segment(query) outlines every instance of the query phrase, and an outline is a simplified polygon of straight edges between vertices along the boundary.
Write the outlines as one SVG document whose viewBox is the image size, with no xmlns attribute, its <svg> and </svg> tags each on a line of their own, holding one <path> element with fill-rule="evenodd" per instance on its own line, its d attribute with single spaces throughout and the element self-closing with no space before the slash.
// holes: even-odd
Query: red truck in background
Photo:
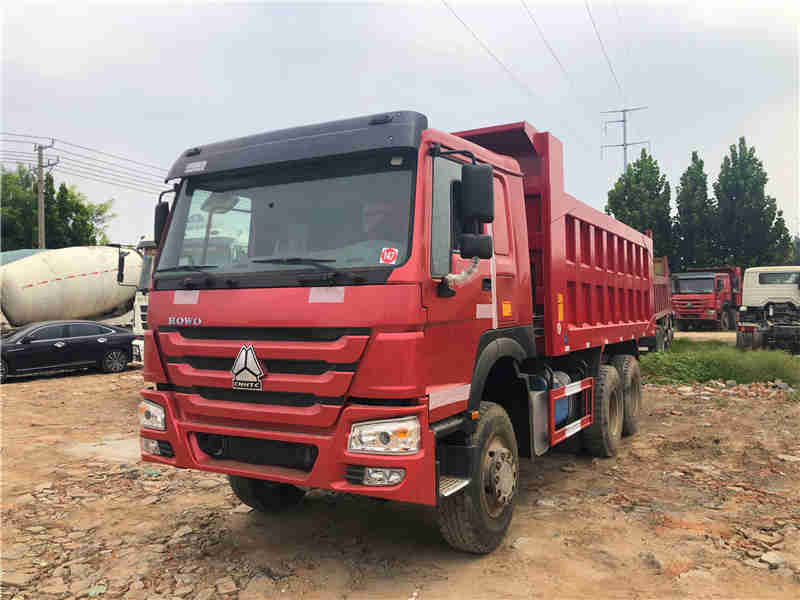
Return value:
<svg viewBox="0 0 800 600">
<path fill-rule="evenodd" d="M 741 285 L 741 268 L 733 266 L 694 268 L 673 276 L 673 303 L 676 314 L 678 330 L 684 331 L 690 328 L 703 326 L 723 330 L 735 330 L 742 296 Z"/>
<path fill-rule="evenodd" d="M 430 128 L 424 114 L 395 112 L 278 131 L 192 148 L 181 154 L 167 180 L 177 180 L 175 201 L 156 205 L 155 228 L 161 247 L 151 286 L 143 375 L 148 383 L 139 411 L 142 457 L 145 461 L 226 474 L 240 501 L 260 511 L 276 511 L 300 502 L 308 488 L 321 488 L 437 507 L 441 533 L 453 547 L 473 553 L 489 553 L 501 543 L 513 515 L 521 457 L 534 458 L 575 435 L 591 455 L 615 456 L 622 436 L 636 433 L 642 405 L 638 342 L 656 335 L 652 239 L 564 193 L 562 145 L 556 138 L 522 122 L 450 134 Z M 196 250 L 198 234 L 210 248 L 218 231 L 232 238 L 236 251 L 225 256 Z"/>
</svg>

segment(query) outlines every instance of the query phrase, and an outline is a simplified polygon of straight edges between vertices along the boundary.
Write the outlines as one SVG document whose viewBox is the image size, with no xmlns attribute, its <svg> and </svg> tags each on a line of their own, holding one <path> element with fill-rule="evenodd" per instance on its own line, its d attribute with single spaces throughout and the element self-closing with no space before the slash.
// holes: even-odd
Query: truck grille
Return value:
<svg viewBox="0 0 800 600">
<path fill-rule="evenodd" d="M 333 364 L 322 361 L 311 361 L 269 359 L 260 361 L 267 373 L 305 374 L 310 375 L 320 375 L 329 371 L 356 372 L 357 363 L 349 364 Z M 188 364 L 195 369 L 204 370 L 231 371 L 236 358 L 191 356 L 177 357 L 172 356 L 167 359 L 169 363 Z"/>
<path fill-rule="evenodd" d="M 318 448 L 313 445 L 272 440 L 268 440 L 220 435 L 216 434 L 196 433 L 196 438 L 200 449 L 209 456 L 218 460 L 232 460 L 248 464 L 267 466 L 278 466 L 308 472 L 312 470 L 318 454 Z"/>
<path fill-rule="evenodd" d="M 196 394 L 208 400 L 235 402 L 243 403 L 301 407 L 309 407 L 317 404 L 344 405 L 344 397 L 326 397 L 299 393 L 240 390 L 216 387 L 175 387 L 173 391 L 184 394 Z"/>
</svg>

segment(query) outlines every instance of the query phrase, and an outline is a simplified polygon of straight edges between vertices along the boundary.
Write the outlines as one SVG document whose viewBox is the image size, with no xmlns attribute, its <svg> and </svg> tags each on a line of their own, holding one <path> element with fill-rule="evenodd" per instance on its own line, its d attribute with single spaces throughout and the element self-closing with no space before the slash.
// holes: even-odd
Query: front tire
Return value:
<svg viewBox="0 0 800 600">
<path fill-rule="evenodd" d="M 8 369 L 7 362 L 4 360 L 0 360 L 0 384 L 5 383 L 8 373 Z"/>
<path fill-rule="evenodd" d="M 129 356 L 124 350 L 110 350 L 105 354 L 101 364 L 101 369 L 107 373 L 117 373 L 122 372 L 126 368 L 129 361 Z"/>
<path fill-rule="evenodd" d="M 231 489 L 241 502 L 262 513 L 271 513 L 283 511 L 299 503 L 305 495 L 305 491 L 293 485 L 229 475 L 228 478 Z"/>
<path fill-rule="evenodd" d="M 613 358 L 612 363 L 616 369 L 620 378 L 622 390 L 624 409 L 622 436 L 629 436 L 635 434 L 638 430 L 640 417 L 642 410 L 642 395 L 641 372 L 639 364 L 636 358 L 630 355 L 618 355 Z"/>
<path fill-rule="evenodd" d="M 438 519 L 441 533 L 450 546 L 456 549 L 476 554 L 486 554 L 496 549 L 503 540 L 512 519 L 519 474 L 519 461 L 516 437 L 509 416 L 501 406 L 491 402 L 481 402 L 480 407 L 480 418 L 475 432 L 468 443 L 479 448 L 479 458 L 472 467 L 471 482 L 463 491 L 440 499 L 438 510 Z"/>
<path fill-rule="evenodd" d="M 595 387 L 594 420 L 592 425 L 582 431 L 582 435 L 584 446 L 591 455 L 601 457 L 612 457 L 616 455 L 622 432 L 624 416 L 624 403 L 620 380 L 617 370 L 613 365 L 600 365 L 597 380 Z"/>
</svg>

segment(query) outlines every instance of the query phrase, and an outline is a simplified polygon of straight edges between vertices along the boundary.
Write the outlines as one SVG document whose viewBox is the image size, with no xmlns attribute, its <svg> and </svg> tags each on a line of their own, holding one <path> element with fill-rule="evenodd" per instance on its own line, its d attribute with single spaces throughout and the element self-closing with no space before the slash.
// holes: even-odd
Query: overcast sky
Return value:
<svg viewBox="0 0 800 600">
<path fill-rule="evenodd" d="M 404 108 L 425 113 L 432 128 L 448 131 L 526 120 L 539 130 L 550 131 L 564 142 L 567 192 L 598 208 L 604 208 L 607 192 L 622 170 L 622 152 L 613 148 L 601 159 L 599 145 L 621 143 L 621 129 L 612 125 L 604 136 L 601 112 L 626 106 L 649 106 L 630 115 L 629 140 L 651 140 L 651 149 L 674 189 L 696 149 L 704 160 L 710 189 L 727 148 L 743 134 L 761 157 L 769 175 L 767 192 L 777 198 L 793 233 L 800 227 L 798 94 L 800 17 L 796 2 L 660 2 L 592 1 L 589 5 L 621 88 L 613 80 L 583 1 L 549 2 L 525 0 L 567 75 L 549 52 L 520 0 L 490 3 L 446 0 L 513 75 L 503 71 L 440 0 L 399 4 L 347 3 L 222 4 L 176 3 L 85 4 L 66 1 L 51 5 L 4 2 L 2 64 L 2 131 L 53 137 L 167 169 L 182 150 L 194 145 L 281 128 Z M 108 228 L 113 241 L 133 242 L 142 235 L 151 236 L 154 195 L 106 185 L 60 172 L 55 178 L 75 184 L 94 202 L 114 198 L 118 217 Z M 3 144 L 3 148 L 30 151 L 30 146 Z"/>
</svg>

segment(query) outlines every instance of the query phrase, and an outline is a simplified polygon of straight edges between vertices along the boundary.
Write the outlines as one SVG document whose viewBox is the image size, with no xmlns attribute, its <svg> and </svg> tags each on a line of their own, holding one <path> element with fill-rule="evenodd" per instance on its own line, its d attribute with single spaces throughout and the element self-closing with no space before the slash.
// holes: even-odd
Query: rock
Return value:
<svg viewBox="0 0 800 600">
<path fill-rule="evenodd" d="M 215 584 L 218 593 L 223 594 L 233 593 L 237 591 L 237 586 L 231 577 L 226 577 L 216 581 Z"/>
<path fill-rule="evenodd" d="M 34 574 L 11 571 L 4 570 L 2 574 L 2 579 L 1 579 L 3 586 L 25 587 L 32 581 L 35 576 Z"/>
<path fill-rule="evenodd" d="M 190 585 L 184 586 L 177 588 L 172 592 L 174 596 L 182 597 L 187 596 L 192 593 L 194 588 Z"/>
<path fill-rule="evenodd" d="M 212 489 L 218 487 L 222 482 L 218 480 L 212 479 L 203 479 L 196 483 L 195 487 L 202 489 Z"/>
<path fill-rule="evenodd" d="M 645 565 L 658 571 L 662 571 L 663 567 L 662 563 L 658 560 L 652 552 L 643 553 L 645 552 L 639 554 Z"/>
<path fill-rule="evenodd" d="M 786 462 L 800 462 L 800 457 L 791 455 L 784 454 L 780 454 L 776 456 L 780 460 Z"/>
<path fill-rule="evenodd" d="M 783 555 L 775 551 L 771 551 L 764 554 L 760 557 L 760 560 L 765 563 L 768 564 L 770 569 L 776 569 L 784 565 L 786 561 Z"/>
<path fill-rule="evenodd" d="M 743 560 L 744 564 L 753 568 L 760 569 L 769 569 L 769 565 L 765 563 L 750 558 Z"/>
<path fill-rule="evenodd" d="M 518 538 L 512 542 L 513 543 L 509 546 L 513 549 L 518 549 L 529 542 L 532 539 L 529 537 L 524 537 L 524 536 Z"/>
<path fill-rule="evenodd" d="M 560 470 L 564 472 L 571 473 L 576 472 L 576 469 L 577 470 L 575 466 L 571 464 L 565 464 L 560 467 Z"/>
<path fill-rule="evenodd" d="M 47 594 L 61 595 L 69 592 L 69 588 L 64 584 L 61 578 L 53 578 L 46 580 L 40 584 L 37 591 Z"/>
<path fill-rule="evenodd" d="M 25 528 L 25 531 L 35 534 L 38 534 L 43 532 L 46 531 L 46 528 L 41 526 L 31 526 L 33 527 L 29 527 Z"/>
<path fill-rule="evenodd" d="M 546 498 L 541 498 L 536 501 L 536 505 L 547 507 L 556 507 L 556 503 L 554 500 Z"/>
<path fill-rule="evenodd" d="M 678 416 L 682 416 L 683 414 L 683 412 L 676 410 L 671 410 L 670 413 L 672 415 Z"/>
<path fill-rule="evenodd" d="M 172 539 L 177 539 L 189 534 L 193 532 L 192 528 L 188 526 L 182 526 L 172 535 Z"/>
<path fill-rule="evenodd" d="M 273 597 L 275 590 L 274 584 L 268 577 L 262 576 L 258 576 L 249 581 L 245 589 L 238 595 L 238 600 L 264 600 L 262 599 Z"/>
<path fill-rule="evenodd" d="M 252 512 L 253 509 L 245 504 L 240 504 L 240 505 L 234 508 L 231 512 L 235 514 L 246 514 Z"/>
</svg>

